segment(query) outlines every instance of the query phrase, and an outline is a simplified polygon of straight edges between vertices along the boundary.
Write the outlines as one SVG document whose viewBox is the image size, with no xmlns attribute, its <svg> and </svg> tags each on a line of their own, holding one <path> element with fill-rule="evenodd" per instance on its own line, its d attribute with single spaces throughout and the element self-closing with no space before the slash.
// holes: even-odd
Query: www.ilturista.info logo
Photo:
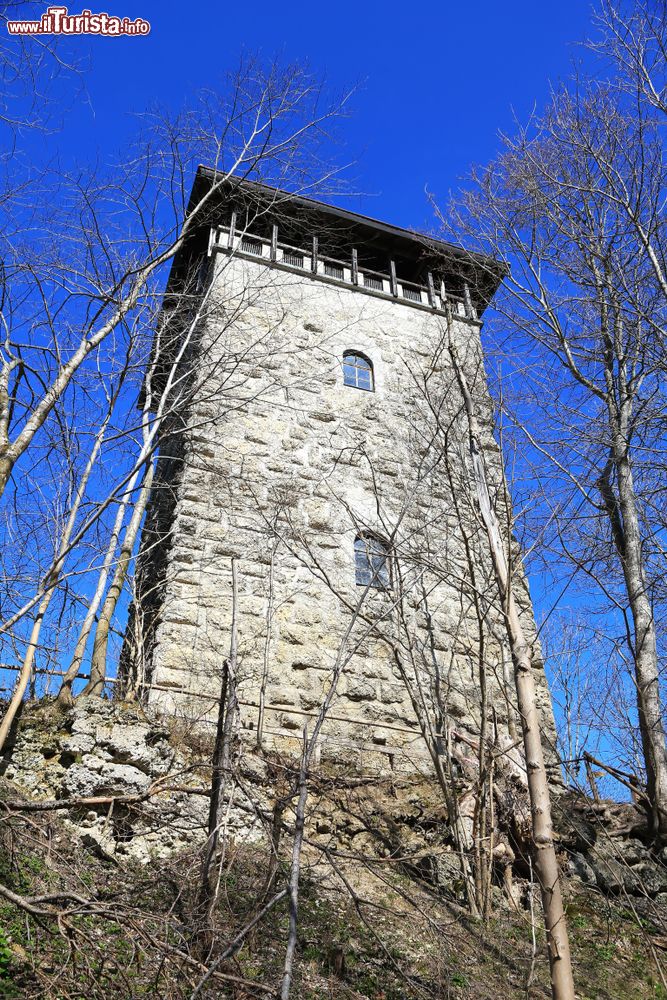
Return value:
<svg viewBox="0 0 667 1000">
<path fill-rule="evenodd" d="M 150 33 L 150 23 L 141 18 L 131 19 L 127 17 L 119 17 L 103 12 L 94 14 L 88 8 L 77 14 L 69 14 L 66 6 L 51 6 L 43 13 L 40 20 L 7 20 L 7 28 L 10 35 L 46 35 L 77 34 L 100 35 L 111 37 L 144 36 Z"/>
</svg>

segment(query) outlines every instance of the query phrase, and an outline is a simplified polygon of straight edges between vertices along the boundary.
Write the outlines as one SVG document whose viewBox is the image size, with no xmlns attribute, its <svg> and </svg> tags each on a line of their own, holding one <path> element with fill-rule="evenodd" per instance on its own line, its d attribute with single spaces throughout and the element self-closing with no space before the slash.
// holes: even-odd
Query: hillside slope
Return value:
<svg viewBox="0 0 667 1000">
<path fill-rule="evenodd" d="M 244 937 L 232 958 L 214 963 L 284 885 L 290 860 L 294 817 L 289 806 L 282 815 L 277 857 L 273 860 L 267 833 L 275 816 L 273 805 L 288 784 L 295 762 L 275 755 L 239 754 L 223 819 L 217 900 L 209 923 L 203 919 L 198 893 L 211 747 L 195 735 L 148 719 L 139 708 L 98 703 L 58 717 L 48 705 L 27 711 L 6 762 L 1 788 L 0 925 L 0 996 L 37 999 L 275 997 L 284 959 L 288 913 L 285 896 L 278 899 Z M 495 842 L 506 844 L 492 867 L 491 914 L 486 922 L 469 914 L 459 861 L 449 839 L 447 815 L 438 786 L 422 777 L 402 775 L 362 776 L 349 765 L 328 763 L 312 777 L 307 816 L 293 998 L 354 1000 L 548 998 L 550 994 L 538 896 L 531 879 L 529 852 L 515 814 L 496 817 Z M 591 802 L 572 793 L 559 798 L 556 813 L 579 1000 L 667 998 L 659 967 L 667 946 L 667 872 L 643 842 L 642 816 L 633 806 Z"/>
</svg>

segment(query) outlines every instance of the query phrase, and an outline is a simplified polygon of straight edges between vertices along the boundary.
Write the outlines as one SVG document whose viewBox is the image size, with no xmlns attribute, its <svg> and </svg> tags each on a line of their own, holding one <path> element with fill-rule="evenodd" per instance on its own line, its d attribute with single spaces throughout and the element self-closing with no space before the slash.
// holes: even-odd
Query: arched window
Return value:
<svg viewBox="0 0 667 1000">
<path fill-rule="evenodd" d="M 367 391 L 374 391 L 374 386 L 373 367 L 371 362 L 367 357 L 360 353 L 355 351 L 346 351 L 343 356 L 344 385 L 353 387 Z"/>
<path fill-rule="evenodd" d="M 355 563 L 355 581 L 358 586 L 370 586 L 385 589 L 389 588 L 391 583 L 389 562 L 390 556 L 388 546 L 378 537 L 369 533 L 362 533 L 357 536 L 354 543 Z"/>
</svg>

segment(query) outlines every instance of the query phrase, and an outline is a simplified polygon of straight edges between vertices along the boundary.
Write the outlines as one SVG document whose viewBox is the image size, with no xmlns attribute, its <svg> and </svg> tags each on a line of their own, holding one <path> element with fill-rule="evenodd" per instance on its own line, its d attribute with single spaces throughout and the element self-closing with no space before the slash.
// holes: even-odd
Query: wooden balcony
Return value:
<svg viewBox="0 0 667 1000">
<path fill-rule="evenodd" d="M 366 269 L 359 265 L 357 251 L 353 248 L 347 261 L 323 255 L 319 252 L 317 237 L 313 237 L 310 247 L 299 247 L 278 241 L 278 227 L 274 225 L 271 240 L 236 227 L 236 221 L 233 216 L 229 225 L 211 228 L 209 242 L 209 253 L 222 252 L 264 262 L 268 266 L 273 266 L 297 273 L 303 273 L 326 282 L 354 288 L 366 294 L 400 301 L 406 305 L 474 321 L 478 319 L 468 286 L 464 284 L 464 295 L 455 295 L 446 290 L 444 282 L 435 280 L 429 271 L 425 285 L 404 280 L 397 275 L 394 261 L 389 260 L 387 273 Z"/>
</svg>

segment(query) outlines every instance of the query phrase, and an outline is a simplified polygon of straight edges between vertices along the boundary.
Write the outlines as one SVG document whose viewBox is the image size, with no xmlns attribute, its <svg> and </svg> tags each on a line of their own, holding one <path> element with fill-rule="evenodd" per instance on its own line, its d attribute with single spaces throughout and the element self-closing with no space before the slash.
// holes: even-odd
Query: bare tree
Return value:
<svg viewBox="0 0 667 1000">
<path fill-rule="evenodd" d="M 58 86 L 64 78 L 69 86 L 81 84 L 82 61 L 71 53 L 65 52 L 60 40 L 47 36 L 24 36 L 7 34 L 7 20 L 21 20 L 34 16 L 38 21 L 43 9 L 40 4 L 32 2 L 23 3 L 18 0 L 7 0 L 0 14 L 2 33 L 0 40 L 0 125 L 13 140 L 5 146 L 4 159 L 20 151 L 20 134 L 30 130 L 50 132 L 58 125 L 57 102 L 62 112 L 63 100 L 68 98 Z M 6 196 L 16 190 L 9 187 Z"/>
<path fill-rule="evenodd" d="M 521 720 L 533 822 L 533 839 L 536 851 L 535 864 L 541 891 L 551 972 L 551 983 L 554 1000 L 574 1000 L 575 994 L 571 960 L 558 863 L 556 857 L 551 816 L 549 782 L 545 765 L 533 672 L 533 653 L 522 623 L 500 526 L 491 499 L 480 431 L 472 395 L 452 341 L 448 348 L 464 401 L 468 423 L 471 460 L 481 515 L 487 535 L 497 583 L 503 605 L 508 638 L 512 649 L 519 713 Z"/>
<path fill-rule="evenodd" d="M 79 515 L 81 505 L 84 500 L 89 482 L 94 472 L 114 408 L 123 385 L 122 374 L 110 392 L 107 412 L 94 434 L 92 447 L 75 488 L 58 547 L 44 583 L 44 590 L 30 634 L 21 669 L 13 695 L 0 725 L 0 749 L 3 746 L 32 676 L 43 622 L 61 577 Z"/>
<path fill-rule="evenodd" d="M 572 90 L 557 92 L 545 114 L 505 143 L 505 152 L 485 170 L 474 172 L 471 189 L 457 200 L 446 223 L 504 261 L 512 271 L 497 304 L 506 332 L 503 350 L 506 374 L 511 357 L 531 358 L 512 418 L 534 460 L 544 461 L 542 515 L 551 527 L 550 553 L 558 550 L 583 575 L 594 580 L 621 616 L 632 666 L 651 817 L 655 836 L 662 839 L 667 832 L 667 754 L 663 724 L 657 637 L 662 586 L 656 560 L 662 558 L 661 493 L 654 476 L 664 453 L 664 396 L 663 389 L 665 300 L 654 250 L 664 240 L 663 202 L 665 179 L 661 134 L 651 121 L 619 104 L 611 86 L 579 82 Z"/>
<path fill-rule="evenodd" d="M 229 94 L 176 122 L 160 121 L 154 127 L 157 148 L 143 149 L 141 158 L 125 176 L 78 184 L 78 210 L 83 213 L 84 225 L 69 243 L 67 259 L 30 255 L 22 256 L 25 247 L 11 248 L 4 268 L 9 277 L 12 261 L 17 292 L 33 304 L 41 297 L 49 306 L 39 318 L 44 337 L 51 337 L 50 348 L 62 359 L 54 373 L 43 371 L 41 392 L 35 384 L 29 406 L 14 394 L 22 374 L 25 378 L 27 360 L 16 353 L 10 322 L 5 323 L 5 355 L 0 376 L 2 406 L 0 426 L 0 492 L 6 487 L 15 465 L 28 448 L 87 359 L 114 333 L 121 330 L 155 288 L 153 283 L 187 241 L 229 180 L 253 173 L 286 178 L 289 166 L 298 185 L 305 136 L 317 133 L 336 112 L 330 105 L 320 110 L 318 85 L 296 67 L 281 72 L 275 65 L 265 74 L 250 63 L 231 82 Z M 111 243 L 112 236 L 102 213 L 119 199 L 130 203 L 137 231 L 130 253 Z M 207 155 L 216 179 L 185 212 L 183 185 L 195 159 Z M 78 323 L 76 336 L 65 339 L 62 295 L 67 303 L 74 297 L 85 321 Z M 153 161 L 160 161 L 162 189 L 155 184 L 147 197 L 146 186 L 152 181 Z M 160 225 L 158 214 L 163 197 L 172 210 L 172 220 Z M 43 357 L 48 349 L 38 343 L 32 349 Z M 80 302 L 80 287 L 90 286 Z M 21 320 L 12 317 L 17 334 Z M 75 247 L 81 256 L 72 262 Z M 66 228 L 70 221 L 64 218 L 60 224 Z"/>
<path fill-rule="evenodd" d="M 665 98 L 665 88 L 667 64 L 667 8 L 663 0 L 634 0 L 630 3 L 620 0 L 600 0 L 593 12 L 593 20 L 598 34 L 589 41 L 588 46 L 615 69 L 614 82 L 621 92 L 634 99 L 638 98 L 660 118 L 667 114 L 667 102 Z"/>
</svg>

